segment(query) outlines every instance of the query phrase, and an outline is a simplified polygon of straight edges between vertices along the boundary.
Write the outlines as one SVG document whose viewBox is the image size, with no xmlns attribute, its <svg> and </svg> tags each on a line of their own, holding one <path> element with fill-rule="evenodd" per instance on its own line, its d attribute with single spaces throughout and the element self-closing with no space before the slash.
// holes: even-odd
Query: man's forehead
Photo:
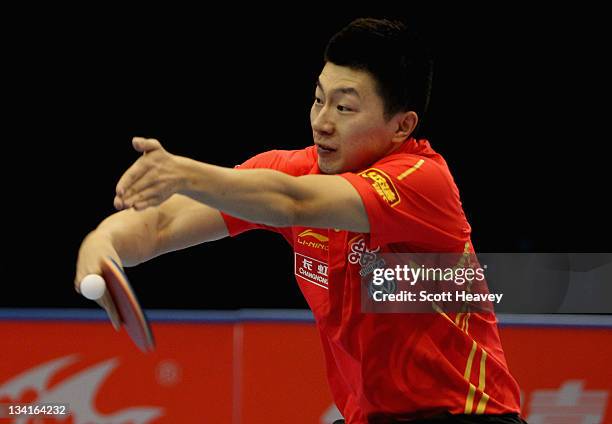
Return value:
<svg viewBox="0 0 612 424">
<path fill-rule="evenodd" d="M 318 80 L 320 84 L 326 90 L 333 90 L 339 87 L 349 88 L 353 88 L 360 93 L 365 93 L 371 90 L 373 82 L 371 77 L 367 72 L 346 67 L 336 65 L 328 62 L 323 69 Z"/>
</svg>

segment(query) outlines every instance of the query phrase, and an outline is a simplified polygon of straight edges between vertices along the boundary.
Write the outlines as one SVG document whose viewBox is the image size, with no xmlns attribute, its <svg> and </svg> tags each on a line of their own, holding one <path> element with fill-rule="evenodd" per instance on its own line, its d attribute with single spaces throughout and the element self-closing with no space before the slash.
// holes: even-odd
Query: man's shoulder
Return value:
<svg viewBox="0 0 612 424">
<path fill-rule="evenodd" d="M 309 174 L 316 165 L 316 156 L 314 146 L 310 146 L 306 148 L 297 150 L 272 150 L 261 153 L 253 157 L 238 167 L 240 168 L 263 168 L 274 169 L 295 176 Z"/>
<path fill-rule="evenodd" d="M 448 167 L 446 162 L 443 157 L 432 148 L 428 140 L 424 139 L 417 140 L 412 138 L 404 143 L 400 148 L 384 156 L 375 163 L 370 166 L 373 168 L 387 168 L 391 174 L 393 169 L 401 173 L 405 170 L 414 167 L 413 172 L 419 169 L 422 171 L 426 170 L 430 172 L 435 169 L 438 173 L 439 171 L 448 172 Z"/>
<path fill-rule="evenodd" d="M 351 178 L 354 182 L 365 186 L 364 183 L 370 186 L 392 206 L 399 204 L 399 200 L 404 197 L 416 195 L 420 198 L 428 198 L 432 203 L 447 202 L 451 198 L 459 200 L 459 192 L 452 175 L 446 163 L 442 157 L 430 149 L 426 151 L 413 149 L 400 151 L 396 151 L 382 158 L 365 169 L 359 171 Z M 403 201 L 404 205 L 409 204 Z"/>
<path fill-rule="evenodd" d="M 401 181 L 406 179 L 410 176 L 431 179 L 436 179 L 453 180 L 450 171 L 444 159 L 439 154 L 431 155 L 426 155 L 410 152 L 397 152 L 386 156 L 370 166 L 369 169 L 381 171 L 394 179 Z M 360 172 L 361 175 L 367 170 Z"/>
</svg>

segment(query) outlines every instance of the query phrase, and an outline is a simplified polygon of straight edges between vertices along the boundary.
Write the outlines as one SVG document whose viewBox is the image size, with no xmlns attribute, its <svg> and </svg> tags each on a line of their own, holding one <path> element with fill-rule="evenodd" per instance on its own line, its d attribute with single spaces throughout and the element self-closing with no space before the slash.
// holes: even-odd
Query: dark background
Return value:
<svg viewBox="0 0 612 424">
<path fill-rule="evenodd" d="M 4 31 L 3 136 L 3 242 L 1 307 L 89 307 L 93 305 L 73 292 L 72 282 L 77 251 L 82 238 L 113 210 L 114 187 L 121 174 L 137 157 L 129 141 L 136 135 L 159 138 L 169 152 L 220 165 L 233 166 L 262 151 L 277 148 L 297 149 L 311 144 L 308 114 L 326 40 L 354 17 L 370 15 L 404 18 L 431 46 L 436 63 L 431 108 L 421 132 L 447 160 L 461 192 L 465 211 L 472 225 L 474 246 L 481 252 L 576 252 L 609 251 L 609 167 L 607 157 L 609 108 L 604 27 L 597 10 L 526 10 L 515 5 L 502 9 L 416 9 L 408 2 L 404 10 L 332 12 L 319 9 L 300 10 L 297 5 L 273 10 L 192 11 L 145 13 L 125 16 L 119 11 L 80 12 L 78 18 L 14 17 L 19 23 Z M 127 271 L 145 308 L 184 308 L 307 307 L 294 283 L 292 251 L 278 235 L 258 231 L 167 255 Z"/>
</svg>

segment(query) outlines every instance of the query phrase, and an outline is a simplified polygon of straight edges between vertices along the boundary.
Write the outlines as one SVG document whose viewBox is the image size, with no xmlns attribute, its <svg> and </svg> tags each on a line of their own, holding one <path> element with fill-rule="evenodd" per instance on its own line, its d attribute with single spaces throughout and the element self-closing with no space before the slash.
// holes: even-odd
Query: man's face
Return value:
<svg viewBox="0 0 612 424">
<path fill-rule="evenodd" d="M 315 94 L 315 98 L 310 115 L 314 141 L 317 147 L 319 167 L 322 173 L 333 174 L 364 169 L 385 155 L 395 147 L 391 140 L 398 125 L 394 119 L 385 122 L 383 101 L 376 91 L 375 81 L 369 73 L 341 66 L 328 62 L 324 67 L 318 79 Z"/>
</svg>

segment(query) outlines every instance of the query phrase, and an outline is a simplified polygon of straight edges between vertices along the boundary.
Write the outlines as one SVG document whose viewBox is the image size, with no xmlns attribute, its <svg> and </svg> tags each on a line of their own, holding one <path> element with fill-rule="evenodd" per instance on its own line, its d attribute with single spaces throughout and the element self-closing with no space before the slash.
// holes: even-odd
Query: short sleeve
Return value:
<svg viewBox="0 0 612 424">
<path fill-rule="evenodd" d="M 411 155 L 377 164 L 373 167 L 358 173 L 345 173 L 341 175 L 350 182 L 358 192 L 364 204 L 370 224 L 370 246 L 374 247 L 394 243 L 408 243 L 424 251 L 439 252 L 452 251 L 463 246 L 469 239 L 471 229 L 463 212 L 458 190 L 447 167 L 430 159 Z"/>
<path fill-rule="evenodd" d="M 277 170 L 292 175 L 303 175 L 310 171 L 312 159 L 312 154 L 311 149 L 295 150 L 296 151 L 282 150 L 275 150 L 269 151 L 259 154 L 236 166 L 235 169 L 249 169 L 264 168 Z M 229 233 L 232 237 L 246 231 L 254 229 L 264 229 L 276 232 L 283 232 L 279 229 L 262 224 L 253 223 L 221 212 Z"/>
</svg>

